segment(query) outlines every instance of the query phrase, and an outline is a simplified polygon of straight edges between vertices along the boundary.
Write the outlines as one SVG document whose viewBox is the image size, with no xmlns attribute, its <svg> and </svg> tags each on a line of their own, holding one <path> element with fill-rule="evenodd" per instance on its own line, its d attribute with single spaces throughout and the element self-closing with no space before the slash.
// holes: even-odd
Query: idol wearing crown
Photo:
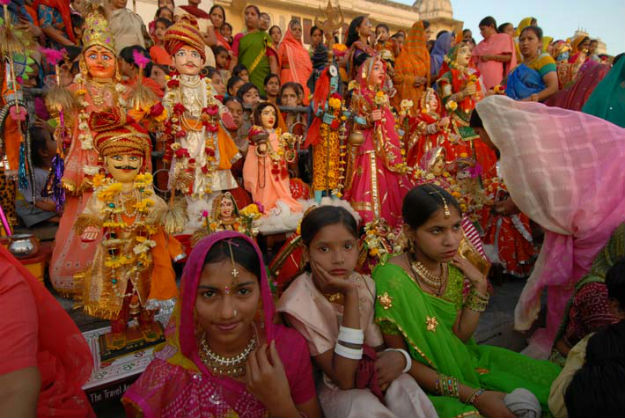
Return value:
<svg viewBox="0 0 625 418">
<path fill-rule="evenodd" d="M 74 274 L 87 268 L 93 258 L 96 248 L 95 244 L 83 242 L 72 230 L 77 217 L 83 210 L 93 191 L 92 177 L 99 172 L 99 156 L 93 142 L 93 133 L 88 123 L 91 113 L 97 110 L 117 106 L 125 108 L 126 89 L 120 82 L 120 74 L 116 57 L 114 39 L 108 27 L 108 22 L 100 10 L 96 10 L 86 17 L 83 35 L 83 51 L 79 60 L 80 72 L 69 89 L 79 104 L 77 114 L 66 114 L 67 121 L 73 126 L 69 148 L 65 156 L 65 169 L 62 179 L 62 184 L 66 191 L 66 199 L 62 217 L 55 239 L 55 246 L 50 266 L 51 283 L 58 292 L 65 296 L 72 296 Z"/>
<path fill-rule="evenodd" d="M 165 125 L 165 133 L 169 140 L 169 149 L 165 159 L 171 159 L 169 187 L 173 194 L 179 191 L 186 199 L 186 220 L 177 223 L 171 232 L 193 231 L 201 225 L 203 211 L 210 210 L 208 199 L 214 193 L 239 187 L 230 171 L 232 164 L 242 157 L 230 136 L 221 124 L 220 115 L 220 104 L 214 96 L 210 79 L 201 76 L 200 72 L 205 62 L 204 42 L 193 17 L 186 15 L 168 29 L 164 36 L 165 47 L 172 57 L 175 70 L 171 75 L 160 112 L 166 112 Z"/>
<path fill-rule="evenodd" d="M 86 313 L 104 319 L 111 319 L 112 333 L 107 336 L 109 348 L 120 349 L 126 345 L 127 324 L 130 317 L 138 317 L 141 332 L 145 341 L 150 342 L 160 337 L 160 329 L 152 319 L 159 308 L 165 306 L 173 306 L 177 293 L 174 273 L 170 259 L 178 260 L 184 256 L 179 242 L 165 234 L 162 225 L 163 216 L 167 208 L 166 202 L 154 194 L 151 175 L 146 169 L 146 164 L 150 157 L 151 145 L 149 136 L 144 129 L 118 110 L 114 109 L 106 112 L 93 113 L 89 120 L 89 127 L 94 133 L 94 146 L 103 159 L 107 175 L 97 174 L 93 179 L 95 190 L 75 224 L 75 230 L 84 242 L 97 242 L 97 250 L 89 268 L 75 277 L 76 290 Z"/>
</svg>

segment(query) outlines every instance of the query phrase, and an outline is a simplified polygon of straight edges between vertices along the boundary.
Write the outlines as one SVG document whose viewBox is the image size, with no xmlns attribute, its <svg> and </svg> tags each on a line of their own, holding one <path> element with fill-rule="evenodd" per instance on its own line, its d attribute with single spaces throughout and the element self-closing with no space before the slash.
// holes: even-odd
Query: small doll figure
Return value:
<svg viewBox="0 0 625 418">
<path fill-rule="evenodd" d="M 297 141 L 296 137 L 289 133 L 281 134 L 278 128 L 277 107 L 269 102 L 262 102 L 255 109 L 253 115 L 254 126 L 250 129 L 249 137 L 250 145 L 243 169 L 244 186 L 252 195 L 253 201 L 261 203 L 266 212 L 275 207 L 278 201 L 284 202 L 294 213 L 303 211 L 301 204 L 293 198 L 290 189 L 290 179 L 287 164 L 295 161 L 296 155 L 295 145 Z"/>
<path fill-rule="evenodd" d="M 222 192 L 213 200 L 211 213 L 205 212 L 203 215 L 205 219 L 205 225 L 193 233 L 192 239 L 192 247 L 203 238 L 215 232 L 224 231 L 235 231 L 243 233 L 251 237 L 256 236 L 257 230 L 253 226 L 253 221 L 260 217 L 257 206 L 253 204 L 246 206 L 243 210 L 239 210 L 234 197 L 230 192 Z"/>
<path fill-rule="evenodd" d="M 405 144 L 407 152 L 407 163 L 409 167 L 416 167 L 427 152 L 436 147 L 443 147 L 449 160 L 454 160 L 456 156 L 456 135 L 452 134 L 450 130 L 450 118 L 444 115 L 440 98 L 434 89 L 428 87 L 421 98 L 420 105 L 420 110 L 415 117 L 409 117 L 409 127 Z"/>
<path fill-rule="evenodd" d="M 457 139 L 454 147 L 457 158 L 464 152 L 469 156 L 476 159 L 481 168 L 483 173 L 490 173 L 497 160 L 494 151 L 486 145 L 469 125 L 470 116 L 475 107 L 476 103 L 485 96 L 481 84 L 479 71 L 470 66 L 471 50 L 467 44 L 460 44 L 453 47 L 448 53 L 445 60 L 449 70 L 440 76 L 437 82 L 441 99 L 450 117 L 451 123 L 450 129 Z"/>
</svg>

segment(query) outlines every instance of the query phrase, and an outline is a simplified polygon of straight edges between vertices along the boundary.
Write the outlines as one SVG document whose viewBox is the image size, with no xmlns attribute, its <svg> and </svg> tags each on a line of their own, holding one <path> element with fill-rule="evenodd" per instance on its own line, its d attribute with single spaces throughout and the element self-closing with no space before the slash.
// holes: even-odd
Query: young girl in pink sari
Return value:
<svg viewBox="0 0 625 418">
<path fill-rule="evenodd" d="M 354 91 L 351 108 L 354 119 L 354 127 L 350 139 L 351 149 L 349 155 L 344 197 L 360 215 L 365 223 L 381 217 L 385 219 L 393 227 L 397 227 L 401 222 L 401 207 L 403 198 L 410 188 L 409 180 L 406 175 L 407 169 L 402 153 L 402 149 L 399 137 L 395 129 L 395 119 L 391 111 L 388 97 L 382 89 L 387 77 L 383 61 L 377 57 L 370 57 L 362 65 L 357 76 L 358 87 Z"/>
<path fill-rule="evenodd" d="M 143 374 L 126 392 L 122 400 L 129 416 L 206 418 L 211 417 L 273 417 L 320 416 L 306 341 L 296 331 L 274 323 L 274 306 L 261 252 L 250 238 L 237 232 L 222 231 L 205 238 L 194 247 L 184 270 L 181 286 L 181 296 L 166 332 L 167 340 Z"/>
</svg>

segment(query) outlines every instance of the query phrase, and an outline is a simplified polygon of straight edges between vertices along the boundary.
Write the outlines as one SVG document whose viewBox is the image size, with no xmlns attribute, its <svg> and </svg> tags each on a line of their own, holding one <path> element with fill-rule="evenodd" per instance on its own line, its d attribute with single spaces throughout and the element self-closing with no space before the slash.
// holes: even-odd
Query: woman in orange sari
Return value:
<svg viewBox="0 0 625 418">
<path fill-rule="evenodd" d="M 310 91 L 307 86 L 307 82 L 312 73 L 312 64 L 309 53 L 304 47 L 301 40 L 302 34 L 302 27 L 299 21 L 292 20 L 286 33 L 282 41 L 279 46 L 280 78 L 283 84 L 289 82 L 297 82 L 303 87 L 304 91 L 303 104 L 308 105 L 309 101 Z"/>
<path fill-rule="evenodd" d="M 401 51 L 395 62 L 395 76 L 393 80 L 397 93 L 392 99 L 392 104 L 398 110 L 403 99 L 418 101 L 429 83 L 430 67 L 430 57 L 426 43 L 427 42 L 424 25 L 422 21 L 416 21 L 409 31 Z M 419 109 L 414 105 L 410 110 L 411 116 L 416 116 Z"/>
<path fill-rule="evenodd" d="M 226 21 L 226 16 L 225 11 L 223 7 L 219 5 L 213 5 L 209 12 L 210 19 L 213 24 L 214 31 L 216 40 L 216 44 L 225 48 L 228 52 L 230 59 L 233 57 L 233 53 L 232 48 L 230 44 L 226 38 L 221 34 L 221 28 Z"/>
</svg>

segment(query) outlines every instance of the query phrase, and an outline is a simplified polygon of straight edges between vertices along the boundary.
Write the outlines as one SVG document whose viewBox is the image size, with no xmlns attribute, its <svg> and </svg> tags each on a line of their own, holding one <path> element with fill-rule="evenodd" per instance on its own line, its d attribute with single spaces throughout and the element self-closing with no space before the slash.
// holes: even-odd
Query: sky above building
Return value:
<svg viewBox="0 0 625 418">
<path fill-rule="evenodd" d="M 465 27 L 472 29 L 476 41 L 480 42 L 478 23 L 484 17 L 490 15 L 494 17 L 498 23 L 511 22 L 516 26 L 523 17 L 532 16 L 538 18 L 538 24 L 543 30 L 545 36 L 550 36 L 557 40 L 571 37 L 576 30 L 581 29 L 589 33 L 591 37 L 598 37 L 607 44 L 607 50 L 609 54 L 614 55 L 625 51 L 625 0 L 520 0 L 516 1 L 504 0 L 451 0 L 455 19 L 464 21 Z M 412 5 L 415 0 L 395 0 L 402 3 Z"/>
</svg>

